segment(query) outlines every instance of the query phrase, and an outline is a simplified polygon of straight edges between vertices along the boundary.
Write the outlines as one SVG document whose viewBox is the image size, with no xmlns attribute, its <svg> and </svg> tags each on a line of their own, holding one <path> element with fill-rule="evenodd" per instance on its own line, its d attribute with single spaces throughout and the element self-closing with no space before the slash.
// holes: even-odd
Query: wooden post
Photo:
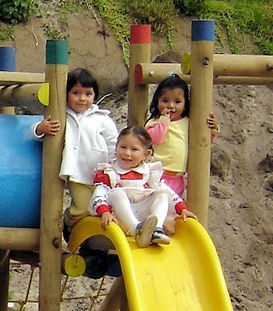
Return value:
<svg viewBox="0 0 273 311">
<path fill-rule="evenodd" d="M 0 285 L 1 283 L 0 292 L 0 311 L 4 311 L 7 310 L 8 304 L 9 277 L 9 260 L 10 262 L 9 253 L 9 249 L 1 250 L 0 248 Z M 15 71 L 16 63 L 16 52 L 15 47 L 9 46 L 7 47 L 0 47 L 0 71 Z M 0 113 L 14 115 L 14 107 L 0 107 Z"/>
<path fill-rule="evenodd" d="M 0 311 L 6 311 L 8 307 L 8 300 L 9 282 L 9 262 L 10 264 L 9 250 L 1 250 L 0 248 Z"/>
<path fill-rule="evenodd" d="M 16 50 L 14 46 L 4 46 L 0 47 L 0 71 L 10 71 L 12 72 L 16 70 Z"/>
<path fill-rule="evenodd" d="M 14 46 L 3 46 L 5 47 L 0 47 L 0 71 L 9 71 L 11 72 L 16 70 L 16 50 Z M 15 111 L 14 107 L 0 107 L 0 112 L 4 114 L 10 115 L 14 115 L 15 113 Z"/>
<path fill-rule="evenodd" d="M 188 202 L 189 209 L 193 211 L 198 216 L 199 220 L 205 228 L 207 225 L 209 196 L 210 174 L 211 132 L 207 125 L 206 120 L 212 109 L 213 79 L 213 58 L 214 36 L 214 21 L 208 20 L 196 20 L 192 22 L 192 42 L 191 53 L 192 57 L 191 78 L 191 86 L 190 90 L 191 98 L 190 116 L 189 139 L 188 186 Z"/>
<path fill-rule="evenodd" d="M 63 139 L 65 123 L 66 85 L 68 66 L 68 44 L 66 40 L 48 40 L 46 44 L 46 70 L 45 81 L 49 83 L 49 105 L 46 109 L 46 115 L 50 114 L 53 119 L 58 119 L 61 124 L 61 131 L 55 136 L 48 136 L 44 138 L 43 147 L 42 180 L 41 224 L 40 225 L 40 258 L 41 262 L 40 277 L 40 285 L 39 310 L 44 311 L 60 311 L 61 275 L 62 232 L 63 196 L 63 183 L 59 177 L 59 171 L 61 162 L 63 145 Z"/>
<path fill-rule="evenodd" d="M 136 64 L 143 62 L 150 62 L 150 53 L 151 31 L 151 25 L 131 25 L 130 44 L 130 61 L 129 76 L 128 111 L 128 124 L 131 125 L 137 124 L 143 126 L 145 119 L 145 114 L 147 110 L 148 106 L 149 96 L 149 85 L 140 85 L 136 83 L 135 78 L 135 68 Z"/>
</svg>

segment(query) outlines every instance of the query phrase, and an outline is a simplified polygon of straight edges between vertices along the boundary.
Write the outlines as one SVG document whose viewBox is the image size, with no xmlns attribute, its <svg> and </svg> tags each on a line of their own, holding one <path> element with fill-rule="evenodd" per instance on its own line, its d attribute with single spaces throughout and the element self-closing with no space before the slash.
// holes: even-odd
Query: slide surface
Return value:
<svg viewBox="0 0 273 311">
<path fill-rule="evenodd" d="M 171 244 L 162 246 L 154 245 L 144 249 L 138 248 L 133 238 L 127 238 L 116 224 L 111 223 L 106 231 L 102 230 L 100 226 L 100 219 L 93 217 L 85 217 L 75 225 L 70 239 L 69 248 L 71 252 L 75 252 L 81 243 L 87 238 L 96 235 L 102 235 L 111 240 L 119 256 L 124 280 L 129 307 L 131 311 L 154 311 L 178 310 L 185 311 L 196 311 L 233 310 L 218 256 L 214 246 L 207 232 L 200 223 L 192 219 L 188 219 L 185 223 L 181 219 L 177 222 L 176 233 L 171 238 Z"/>
</svg>

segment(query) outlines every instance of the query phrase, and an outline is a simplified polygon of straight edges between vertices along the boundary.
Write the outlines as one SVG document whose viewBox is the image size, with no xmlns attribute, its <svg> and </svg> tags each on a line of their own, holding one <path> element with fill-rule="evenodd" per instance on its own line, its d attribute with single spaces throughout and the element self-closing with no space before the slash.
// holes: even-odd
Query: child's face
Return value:
<svg viewBox="0 0 273 311">
<path fill-rule="evenodd" d="M 87 109 L 91 107 L 94 101 L 95 95 L 94 91 L 92 87 L 83 87 L 79 82 L 72 87 L 68 93 L 67 98 L 67 103 L 70 108 L 74 111 L 78 113 L 86 111 Z"/>
<path fill-rule="evenodd" d="M 130 134 L 123 136 L 118 143 L 116 149 L 116 155 L 117 161 L 121 168 L 126 169 L 131 169 L 138 166 L 139 165 L 141 161 L 145 160 L 149 154 L 149 152 L 143 145 L 140 139 L 134 135 Z"/>
<path fill-rule="evenodd" d="M 167 108 L 170 114 L 170 119 L 173 120 L 181 116 L 181 115 L 185 108 L 185 101 L 184 92 L 185 91 L 180 88 L 177 88 L 173 89 L 165 89 L 160 97 L 159 96 L 158 103 L 158 109 L 160 113 L 160 115 L 162 111 Z"/>
</svg>

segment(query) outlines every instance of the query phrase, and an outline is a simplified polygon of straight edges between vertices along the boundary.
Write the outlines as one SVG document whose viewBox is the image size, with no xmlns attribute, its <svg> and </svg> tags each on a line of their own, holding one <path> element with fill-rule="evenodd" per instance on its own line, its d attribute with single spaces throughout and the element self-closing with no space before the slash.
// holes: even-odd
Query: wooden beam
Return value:
<svg viewBox="0 0 273 311">
<path fill-rule="evenodd" d="M 0 87 L 0 106 L 9 106 L 20 107 L 24 106 L 31 107 L 35 106 L 40 105 L 48 106 L 49 100 L 49 83 L 34 83 L 30 84 L 16 85 L 5 86 Z"/>
<path fill-rule="evenodd" d="M 1 227 L 0 230 L 0 241 L 1 249 L 22 250 L 38 250 L 39 248 L 39 241 L 40 231 L 39 229 L 25 228 L 17 228 L 5 227 Z"/>
<path fill-rule="evenodd" d="M 131 25 L 130 50 L 130 56 L 129 79 L 129 86 L 128 99 L 129 103 L 128 108 L 128 125 L 133 125 L 135 124 L 143 126 L 145 119 L 145 113 L 148 107 L 147 105 L 149 97 L 149 89 L 148 85 L 141 85 L 136 83 L 135 78 L 135 64 L 142 62 L 149 62 L 150 60 L 151 31 L 151 25 Z"/>
<path fill-rule="evenodd" d="M 241 76 L 264 77 L 273 77 L 273 56 L 265 55 L 246 55 L 224 54 L 213 54 L 213 71 L 216 76 Z"/>
<path fill-rule="evenodd" d="M 63 196 L 64 186 L 62 181 L 59 177 L 59 172 L 61 163 L 64 137 L 64 130 L 66 122 L 66 86 L 68 67 L 68 42 L 65 40 L 48 40 L 46 44 L 46 82 L 48 82 L 50 87 L 49 98 L 50 105 L 46 109 L 45 115 L 51 115 L 53 119 L 60 121 L 61 127 L 60 131 L 58 135 L 45 137 L 43 143 L 42 180 L 41 212 L 40 233 L 40 258 L 41 262 L 40 277 L 39 310 L 60 311 L 61 277 L 62 247 L 62 226 L 63 204 Z"/>
<path fill-rule="evenodd" d="M 210 174 L 211 132 L 207 125 L 206 120 L 212 110 L 213 84 L 213 60 L 214 34 L 214 21 L 210 20 L 194 20 L 192 23 L 192 38 L 191 51 L 192 57 L 191 80 L 191 99 L 189 129 L 189 149 L 188 172 L 188 182 L 187 203 L 189 207 L 197 216 L 201 224 L 207 228 L 209 198 Z"/>
<path fill-rule="evenodd" d="M 45 82 L 45 73 L 38 73 L 20 72 L 16 72 L 0 71 L 0 85 L 3 86 L 16 84 L 27 83 L 41 83 Z"/>
<path fill-rule="evenodd" d="M 164 79 L 172 72 L 177 74 L 184 80 L 188 83 L 191 83 L 190 74 L 183 74 L 180 63 L 137 63 L 135 69 L 135 80 L 137 84 L 158 84 Z M 219 76 L 214 71 L 213 84 L 216 85 L 222 84 L 233 85 L 260 85 L 273 84 L 273 77 L 243 76 L 227 76 L 225 75 Z"/>
<path fill-rule="evenodd" d="M 9 254 L 9 250 L 0 250 L 0 283 L 1 287 L 0 294 L 0 311 L 6 311 L 8 306 L 8 301 L 9 281 L 9 265 L 10 261 Z"/>
</svg>

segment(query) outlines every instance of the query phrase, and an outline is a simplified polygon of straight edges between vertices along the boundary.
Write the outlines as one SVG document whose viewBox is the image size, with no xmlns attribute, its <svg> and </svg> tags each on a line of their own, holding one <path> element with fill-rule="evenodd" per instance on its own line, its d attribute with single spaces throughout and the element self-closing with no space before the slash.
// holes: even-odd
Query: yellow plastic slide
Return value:
<svg viewBox="0 0 273 311">
<path fill-rule="evenodd" d="M 103 235 L 112 241 L 120 259 L 129 307 L 130 311 L 170 311 L 222 311 L 233 310 L 218 256 L 214 246 L 207 232 L 197 220 L 189 219 L 184 223 L 180 218 L 177 224 L 176 233 L 171 236 L 171 245 L 152 245 L 147 248 L 138 248 L 134 240 L 125 236 L 121 229 L 115 223 L 111 223 L 105 232 L 100 225 L 100 219 L 93 217 L 86 217 L 79 221 L 74 227 L 69 244 L 69 250 L 74 253 L 84 240 L 94 235 Z"/>
</svg>

